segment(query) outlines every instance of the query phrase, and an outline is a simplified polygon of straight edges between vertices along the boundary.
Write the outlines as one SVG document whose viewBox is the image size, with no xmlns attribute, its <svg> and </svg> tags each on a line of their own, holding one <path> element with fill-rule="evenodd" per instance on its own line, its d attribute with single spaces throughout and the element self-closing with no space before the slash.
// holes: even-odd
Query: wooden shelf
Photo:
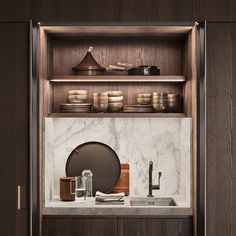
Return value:
<svg viewBox="0 0 236 236">
<path fill-rule="evenodd" d="M 75 117 L 102 117 L 100 118 L 107 117 L 113 117 L 111 118 L 120 117 L 145 117 L 149 118 L 147 117 L 173 118 L 177 118 L 186 117 L 184 113 L 50 113 L 49 115 L 48 113 L 48 117 L 53 117 L 57 118 L 59 117 L 63 118 L 70 117 L 74 118 Z"/>
<path fill-rule="evenodd" d="M 168 82 L 175 82 L 173 83 L 180 82 L 185 82 L 186 78 L 185 77 L 180 75 L 176 76 L 167 76 L 169 75 L 161 76 L 131 76 L 125 75 L 121 76 L 115 75 L 92 76 L 71 75 L 55 75 L 53 76 L 49 76 L 48 80 L 52 82 L 59 82 L 63 83 L 64 82 L 72 82 L 70 83 L 77 82 L 81 82 L 79 83 L 88 82 L 124 82 L 128 83 L 137 82 L 146 82 L 144 83 L 151 82 L 160 82 L 164 83 Z"/>
</svg>

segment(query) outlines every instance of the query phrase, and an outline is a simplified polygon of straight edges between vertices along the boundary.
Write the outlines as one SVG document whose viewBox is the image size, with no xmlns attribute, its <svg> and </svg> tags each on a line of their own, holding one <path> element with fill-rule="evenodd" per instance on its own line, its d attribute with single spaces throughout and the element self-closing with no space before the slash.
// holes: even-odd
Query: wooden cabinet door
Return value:
<svg viewBox="0 0 236 236">
<path fill-rule="evenodd" d="M 192 227 L 192 219 L 190 218 L 174 219 L 165 218 L 151 219 L 144 219 L 138 218 L 134 219 L 130 219 L 126 218 L 128 219 L 119 219 L 118 222 L 118 236 L 157 236 L 192 236 L 193 232 Z"/>
<path fill-rule="evenodd" d="M 56 218 L 44 217 L 43 220 L 43 236 L 73 236 L 77 235 L 82 236 L 116 236 L 117 234 L 117 219 L 113 218 L 60 218 Z"/>
<path fill-rule="evenodd" d="M 1 188 L 0 201 L 0 234 L 8 236 L 28 236 L 28 209 L 17 210 L 18 203 L 17 198 L 17 186 L 24 186 L 27 192 L 28 187 L 29 159 L 29 117 L 29 71 L 28 67 L 29 61 L 29 47 L 29 37 L 28 24 L 24 23 L 0 23 L 0 108 L 1 112 L 0 121 L 0 184 Z M 25 202 L 21 201 L 21 208 L 28 208 L 25 198 Z"/>
<path fill-rule="evenodd" d="M 124 21 L 155 21 L 185 21 L 183 22 L 190 21 L 194 21 L 198 19 L 198 0 L 175 0 L 177 1 L 169 0 L 144 0 L 146 1 L 140 0 L 119 0 L 119 6 L 118 4 L 119 14 L 119 20 Z"/>
<path fill-rule="evenodd" d="M 206 218 L 207 222 L 206 226 L 207 236 L 227 236 L 236 235 L 236 148 L 236 23 L 209 23 L 207 27 L 207 83 L 206 88 L 207 92 L 206 103 L 207 124 L 206 151 L 206 165 L 207 169 L 206 178 L 206 199 L 207 213 Z"/>
<path fill-rule="evenodd" d="M 27 21 L 28 19 L 28 0 L 0 0 L 0 22 L 10 22 L 23 21 Z"/>
<path fill-rule="evenodd" d="M 200 7 L 200 20 L 215 21 L 219 22 L 226 21 L 224 22 L 231 21 L 235 21 L 236 19 L 236 1 L 234 0 L 201 0 L 199 1 Z"/>
</svg>

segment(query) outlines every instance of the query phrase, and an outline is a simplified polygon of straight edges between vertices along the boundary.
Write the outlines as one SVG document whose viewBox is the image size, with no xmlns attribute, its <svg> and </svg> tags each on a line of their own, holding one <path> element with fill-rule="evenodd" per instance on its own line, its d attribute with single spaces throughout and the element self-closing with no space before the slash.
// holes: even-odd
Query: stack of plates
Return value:
<svg viewBox="0 0 236 236">
<path fill-rule="evenodd" d="M 69 90 L 68 93 L 68 99 L 69 103 L 87 103 L 88 97 L 88 92 L 85 90 Z"/>
<path fill-rule="evenodd" d="M 72 113 L 87 113 L 91 112 L 91 103 L 77 103 L 79 104 L 73 103 L 62 103 L 61 106 L 61 112 Z"/>
<path fill-rule="evenodd" d="M 124 106 L 123 111 L 123 112 L 128 113 L 148 113 L 153 112 L 152 106 L 151 104 L 147 105 L 143 105 L 137 104 L 138 105 L 134 104 L 136 105 L 128 105 Z"/>
<path fill-rule="evenodd" d="M 112 112 L 118 112 L 122 111 L 123 105 L 123 97 L 124 99 L 123 92 L 121 91 L 109 91 L 108 94 L 108 99 L 109 105 L 108 103 L 109 111 Z"/>
</svg>

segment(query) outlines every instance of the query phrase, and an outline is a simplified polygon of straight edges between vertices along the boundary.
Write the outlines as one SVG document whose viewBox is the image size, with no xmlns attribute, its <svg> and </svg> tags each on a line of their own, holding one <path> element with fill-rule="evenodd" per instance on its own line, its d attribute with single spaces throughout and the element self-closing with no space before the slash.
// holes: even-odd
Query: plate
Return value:
<svg viewBox="0 0 236 236">
<path fill-rule="evenodd" d="M 66 176 L 80 176 L 83 170 L 91 170 L 93 174 L 93 194 L 95 195 L 96 191 L 100 191 L 104 193 L 109 193 L 113 188 L 116 184 L 120 177 L 121 167 L 120 163 L 119 158 L 113 149 L 107 145 L 103 143 L 92 141 L 94 142 L 87 142 L 78 146 L 72 151 L 67 160 L 66 165 Z"/>
</svg>

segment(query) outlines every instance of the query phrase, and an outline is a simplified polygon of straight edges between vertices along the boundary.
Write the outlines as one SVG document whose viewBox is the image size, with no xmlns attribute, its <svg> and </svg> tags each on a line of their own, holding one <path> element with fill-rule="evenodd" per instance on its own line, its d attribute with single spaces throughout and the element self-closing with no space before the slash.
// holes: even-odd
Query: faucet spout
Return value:
<svg viewBox="0 0 236 236">
<path fill-rule="evenodd" d="M 149 191 L 147 197 L 153 197 L 152 190 L 157 189 L 157 190 L 160 189 L 160 179 L 162 175 L 162 174 L 160 171 L 158 174 L 158 185 L 153 185 L 152 182 L 152 177 L 153 167 L 153 163 L 151 160 L 149 163 Z"/>
</svg>

